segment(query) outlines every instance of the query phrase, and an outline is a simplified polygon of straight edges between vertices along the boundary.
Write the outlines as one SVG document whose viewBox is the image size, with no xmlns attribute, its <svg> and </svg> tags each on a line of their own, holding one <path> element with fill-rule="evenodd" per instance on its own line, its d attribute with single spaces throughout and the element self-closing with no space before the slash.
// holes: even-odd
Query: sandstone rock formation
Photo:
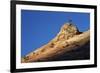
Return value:
<svg viewBox="0 0 100 73">
<path fill-rule="evenodd" d="M 66 56 L 63 58 L 67 59 L 66 53 L 67 54 L 71 53 L 70 52 L 70 51 L 75 50 L 77 50 L 77 48 L 82 50 L 83 49 L 85 48 L 88 49 L 90 48 L 88 47 L 86 48 L 87 43 L 89 47 L 90 35 L 90 31 L 89 30 L 85 32 L 79 32 L 79 31 L 75 25 L 68 23 L 65 24 L 61 27 L 60 31 L 54 39 L 53 39 L 49 42 L 43 46 L 37 49 L 37 50 L 30 53 L 21 59 L 22 64 L 23 63 L 34 62 L 51 61 L 56 60 L 61 60 L 59 59 L 63 56 Z M 73 52 L 72 54 L 74 55 Z"/>
</svg>

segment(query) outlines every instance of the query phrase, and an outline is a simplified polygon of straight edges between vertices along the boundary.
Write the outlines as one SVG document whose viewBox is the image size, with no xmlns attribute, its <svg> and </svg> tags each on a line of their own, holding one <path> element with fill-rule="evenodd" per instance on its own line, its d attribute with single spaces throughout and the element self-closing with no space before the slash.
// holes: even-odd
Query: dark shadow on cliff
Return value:
<svg viewBox="0 0 100 73">
<path fill-rule="evenodd" d="M 65 53 L 61 55 L 56 57 L 57 58 L 51 58 L 53 59 L 48 61 L 58 61 L 71 60 L 85 60 L 90 59 L 90 42 L 87 43 L 83 46 L 80 47 L 76 49 Z M 47 62 L 47 61 L 46 60 L 46 62 Z"/>
</svg>

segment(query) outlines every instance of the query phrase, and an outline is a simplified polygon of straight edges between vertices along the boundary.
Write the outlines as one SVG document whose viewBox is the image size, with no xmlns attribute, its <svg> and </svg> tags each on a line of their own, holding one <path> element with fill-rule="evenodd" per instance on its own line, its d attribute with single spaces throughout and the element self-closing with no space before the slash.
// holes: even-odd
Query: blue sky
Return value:
<svg viewBox="0 0 100 73">
<path fill-rule="evenodd" d="M 29 53 L 35 50 L 43 45 L 47 43 L 53 38 L 54 38 L 59 31 L 61 27 L 64 23 L 67 23 L 69 19 L 71 19 L 74 25 L 75 24 L 77 26 L 80 31 L 85 31 L 89 29 L 90 25 L 90 14 L 88 13 L 71 12 L 60 12 L 48 11 L 44 11 L 28 10 L 21 10 L 21 56 L 24 56 Z"/>
</svg>

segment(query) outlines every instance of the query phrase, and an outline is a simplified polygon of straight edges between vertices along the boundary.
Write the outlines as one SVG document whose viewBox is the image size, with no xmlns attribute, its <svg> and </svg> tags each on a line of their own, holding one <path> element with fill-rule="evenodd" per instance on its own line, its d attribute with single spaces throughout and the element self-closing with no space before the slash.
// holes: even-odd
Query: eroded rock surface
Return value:
<svg viewBox="0 0 100 73">
<path fill-rule="evenodd" d="M 21 63 L 22 61 L 22 63 L 33 62 L 49 61 L 58 60 L 62 60 L 59 58 L 63 55 L 64 57 L 66 53 L 67 54 L 71 51 L 81 47 L 82 49 L 82 46 L 86 45 L 89 41 L 90 40 L 89 37 L 90 39 L 90 34 L 89 30 L 85 32 L 79 32 L 79 31 L 76 26 L 73 25 L 69 23 L 65 23 L 67 24 L 64 24 L 61 28 L 59 32 L 55 38 L 54 38 L 49 42 L 43 46 L 32 52 L 27 55 L 23 58 L 22 59 Z M 67 60 L 67 55 L 66 58 Z"/>
</svg>

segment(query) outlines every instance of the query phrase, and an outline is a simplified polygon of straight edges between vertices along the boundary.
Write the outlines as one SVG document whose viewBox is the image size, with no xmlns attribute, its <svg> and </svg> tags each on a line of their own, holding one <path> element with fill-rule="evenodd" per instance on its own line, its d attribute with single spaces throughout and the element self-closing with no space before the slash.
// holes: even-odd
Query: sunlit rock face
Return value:
<svg viewBox="0 0 100 73">
<path fill-rule="evenodd" d="M 63 39 L 68 39 L 79 33 L 78 28 L 77 30 L 76 26 L 72 25 L 74 24 L 67 23 L 65 24 L 61 27 L 61 29 L 59 33 L 58 33 L 57 37 L 62 40 Z"/>
<path fill-rule="evenodd" d="M 78 28 L 74 25 L 70 23 L 65 23 L 61 28 L 59 32 L 55 37 L 56 38 L 54 38 L 46 44 L 42 46 L 39 48 L 38 48 L 34 51 L 30 53 L 23 58 L 22 59 L 21 61 L 22 63 L 35 62 L 51 61 L 55 61 L 66 60 L 78 60 L 85 59 L 89 59 L 90 54 L 89 52 L 90 46 L 89 41 L 90 41 L 89 37 L 90 39 L 90 35 L 89 31 L 83 32 L 79 32 Z"/>
</svg>

